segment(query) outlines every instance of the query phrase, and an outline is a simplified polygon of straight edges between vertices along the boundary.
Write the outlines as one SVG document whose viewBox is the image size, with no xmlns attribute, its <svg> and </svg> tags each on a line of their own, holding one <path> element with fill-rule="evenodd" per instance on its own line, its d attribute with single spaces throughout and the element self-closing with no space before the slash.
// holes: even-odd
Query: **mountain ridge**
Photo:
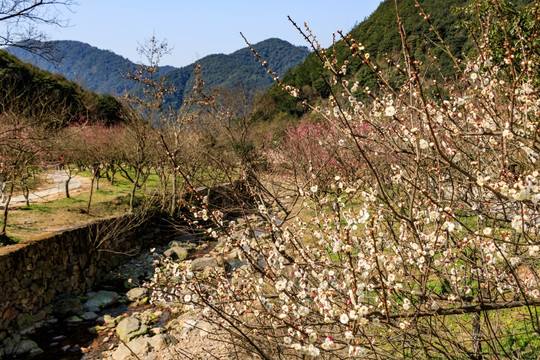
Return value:
<svg viewBox="0 0 540 360">
<path fill-rule="evenodd" d="M 57 40 L 53 42 L 62 58 L 60 63 L 52 63 L 34 56 L 23 50 L 9 47 L 8 51 L 23 61 L 31 63 L 41 69 L 65 76 L 69 80 L 74 81 L 83 87 L 101 94 L 111 94 L 117 96 L 137 90 L 137 83 L 122 77 L 122 73 L 135 69 L 137 64 L 109 50 L 100 49 L 84 42 L 69 40 Z M 197 62 L 201 64 L 203 79 L 207 86 L 230 88 L 240 85 L 253 92 L 263 91 L 269 88 L 273 81 L 256 59 L 249 48 L 245 47 L 228 54 L 213 54 L 205 56 L 196 62 L 180 68 L 169 66 L 160 67 L 162 74 L 167 74 L 168 82 L 179 90 L 176 97 L 169 97 L 168 104 L 176 108 L 180 107 L 184 98 L 194 83 L 196 77 L 193 71 Z M 306 58 L 310 52 L 307 47 L 293 45 L 283 40 L 276 38 L 269 38 L 253 45 L 271 63 L 278 76 L 282 76 L 289 70 L 293 68 Z"/>
<path fill-rule="evenodd" d="M 63 125 L 73 122 L 84 121 L 97 122 L 101 121 L 107 124 L 114 124 L 122 121 L 122 105 L 117 99 L 110 95 L 100 95 L 92 91 L 83 89 L 79 84 L 68 80 L 61 75 L 51 73 L 45 70 L 40 69 L 31 64 L 23 62 L 16 57 L 3 50 L 0 50 L 0 100 L 0 113 L 11 112 L 23 116 L 31 116 L 39 118 L 44 115 L 55 117 L 58 123 L 53 126 Z"/>
<path fill-rule="evenodd" d="M 397 2 L 401 20 L 413 58 L 427 64 L 437 57 L 437 68 L 432 67 L 427 75 L 433 78 L 443 78 L 455 74 L 454 62 L 446 53 L 430 26 L 432 24 L 456 58 L 463 59 L 468 56 L 473 56 L 476 48 L 467 28 L 460 23 L 463 19 L 457 10 L 473 2 L 472 0 L 418 0 L 418 4 L 429 16 L 429 21 L 419 14 L 420 10 L 414 1 L 405 1 L 401 0 Z M 286 73 L 282 78 L 283 84 L 295 87 L 300 90 L 299 98 L 293 98 L 281 90 L 281 85 L 275 84 L 258 100 L 262 105 L 256 111 L 255 118 L 267 120 L 277 117 L 286 117 L 297 118 L 304 115 L 307 108 L 301 105 L 305 102 L 316 106 L 330 97 L 330 90 L 326 84 L 331 82 L 332 74 L 325 68 L 315 53 L 311 53 L 303 62 Z M 371 54 L 370 61 L 378 66 L 380 71 L 387 71 L 391 67 L 387 59 L 403 64 L 401 38 L 398 30 L 395 0 L 383 0 L 372 14 L 350 30 L 347 34 L 365 47 L 365 53 Z M 359 83 L 358 89 L 355 95 L 362 97 L 366 87 L 376 91 L 379 85 L 376 74 L 365 65 L 363 57 L 353 56 L 352 52 L 342 39 L 326 50 L 335 54 L 340 66 L 347 61 L 347 73 L 339 76 L 338 84 L 331 89 L 339 94 L 342 80 Z M 505 0 L 504 2 L 518 8 L 533 4 L 533 0 Z M 396 76 L 390 80 L 397 82 L 404 80 Z"/>
<path fill-rule="evenodd" d="M 86 89 L 102 94 L 120 95 L 133 87 L 133 82 L 122 77 L 122 73 L 126 73 L 134 68 L 137 64 L 128 59 L 109 50 L 101 49 L 84 42 L 72 40 L 55 40 L 47 43 L 52 44 L 55 52 L 54 57 L 58 60 L 53 62 L 44 59 L 19 48 L 7 48 L 8 52 L 16 56 L 22 61 L 27 62 L 43 70 L 66 77 L 69 81 L 74 81 Z M 171 66 L 164 66 L 162 69 L 164 73 L 173 69 Z M 98 81 L 90 81 L 99 72 L 101 75 Z M 85 69 L 86 74 L 81 73 L 81 69 Z"/>
</svg>

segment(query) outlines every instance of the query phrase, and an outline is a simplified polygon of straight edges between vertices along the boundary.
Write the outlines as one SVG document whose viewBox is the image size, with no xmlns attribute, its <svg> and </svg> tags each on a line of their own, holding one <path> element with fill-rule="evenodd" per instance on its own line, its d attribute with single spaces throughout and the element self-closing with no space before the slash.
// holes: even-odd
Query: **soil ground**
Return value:
<svg viewBox="0 0 540 360">
<path fill-rule="evenodd" d="M 49 235 L 53 233 L 83 225 L 99 219 L 127 212 L 128 207 L 122 198 L 126 196 L 125 187 L 110 185 L 106 179 L 100 179 L 100 190 L 93 191 L 90 213 L 86 213 L 90 191 L 91 181 L 89 177 L 77 175 L 74 179 L 80 181 L 80 187 L 70 190 L 71 197 L 67 200 L 65 191 L 60 191 L 51 195 L 39 197 L 31 200 L 28 207 L 24 201 L 10 204 L 9 209 L 7 227 L 7 235 L 16 242 L 23 242 Z M 63 189 L 63 185 L 54 181 L 44 173 L 33 190 L 34 193 L 53 188 L 59 188 Z M 23 195 L 20 191 L 13 196 Z M 3 205 L 1 211 L 3 215 Z"/>
</svg>

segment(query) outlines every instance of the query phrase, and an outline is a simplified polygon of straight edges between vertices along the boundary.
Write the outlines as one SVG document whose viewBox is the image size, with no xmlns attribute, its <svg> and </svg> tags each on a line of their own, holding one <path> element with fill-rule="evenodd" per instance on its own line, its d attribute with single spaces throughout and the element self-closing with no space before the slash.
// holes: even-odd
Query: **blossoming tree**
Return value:
<svg viewBox="0 0 540 360">
<path fill-rule="evenodd" d="M 265 225 L 251 224 L 239 235 L 234 221 L 228 221 L 217 211 L 211 211 L 203 204 L 193 214 L 214 223 L 209 232 L 236 249 L 244 265 L 227 272 L 217 270 L 209 277 L 201 277 L 184 264 L 165 261 L 156 274 L 154 298 L 180 301 L 220 327 L 237 350 L 262 359 L 304 359 L 310 356 L 329 359 L 370 358 L 482 359 L 537 358 L 538 346 L 540 293 L 538 258 L 540 253 L 539 230 L 540 173 L 537 164 L 540 148 L 538 141 L 540 102 L 537 95 L 538 55 L 530 40 L 537 37 L 535 25 L 530 36 L 517 36 L 517 43 L 506 43 L 504 58 L 493 57 L 489 34 L 480 34 L 478 56 L 462 62 L 455 57 L 456 78 L 450 81 L 423 78 L 425 67 L 412 57 L 398 14 L 399 33 L 403 42 L 403 52 L 393 71 L 409 79 L 397 88 L 370 60 L 362 45 L 346 35 L 341 40 L 379 77 L 379 90 L 365 88 L 362 99 L 354 95 L 361 85 L 339 79 L 345 65 L 336 61 L 305 35 L 333 77 L 328 85 L 331 93 L 329 106 L 313 109 L 346 145 L 364 169 L 355 176 L 324 178 L 324 185 L 312 167 L 310 176 L 294 179 L 303 202 L 298 217 L 293 211 L 278 214 L 261 201 L 258 213 Z M 280 158 L 285 169 L 290 167 L 285 153 Z M 300 90 L 283 86 L 294 97 Z M 267 230 L 268 236 L 259 236 L 257 229 Z M 514 33 L 509 23 L 505 31 Z"/>
</svg>

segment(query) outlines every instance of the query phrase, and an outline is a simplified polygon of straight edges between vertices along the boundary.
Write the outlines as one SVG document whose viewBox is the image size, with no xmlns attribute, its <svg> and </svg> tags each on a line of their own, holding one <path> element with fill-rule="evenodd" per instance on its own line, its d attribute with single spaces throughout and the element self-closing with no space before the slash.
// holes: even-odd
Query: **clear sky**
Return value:
<svg viewBox="0 0 540 360">
<path fill-rule="evenodd" d="M 274 0 L 270 1 L 250 0 L 77 0 L 78 4 L 71 8 L 71 12 L 62 10 L 63 18 L 69 20 L 70 24 L 67 28 L 43 28 L 51 40 L 79 40 L 102 49 L 110 50 L 133 61 L 138 62 L 142 60 L 136 51 L 138 46 L 154 34 L 160 40 L 166 40 L 173 49 L 172 54 L 162 59 L 162 65 L 185 66 L 209 54 L 220 53 L 228 54 L 246 46 L 239 33 L 243 33 L 252 44 L 273 37 L 280 38 L 296 45 L 306 45 L 301 36 L 286 19 L 289 14 L 300 26 L 306 21 L 323 47 L 328 47 L 332 41 L 332 34 L 338 30 L 348 31 L 355 25 L 370 15 L 377 7 L 382 0 L 352 0 L 340 1 L 318 0 Z"/>
</svg>

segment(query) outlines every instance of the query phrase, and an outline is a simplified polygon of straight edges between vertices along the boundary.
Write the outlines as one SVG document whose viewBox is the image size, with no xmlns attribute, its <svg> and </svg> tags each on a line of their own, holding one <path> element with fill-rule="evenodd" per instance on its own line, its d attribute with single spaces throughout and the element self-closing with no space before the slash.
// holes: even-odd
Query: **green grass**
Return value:
<svg viewBox="0 0 540 360">
<path fill-rule="evenodd" d="M 59 206 L 68 205 L 79 203 L 83 203 L 86 201 L 82 199 L 74 197 L 69 197 L 71 198 L 65 198 L 56 200 L 56 201 Z"/>
<path fill-rule="evenodd" d="M 57 199 L 41 203 L 32 203 L 28 206 L 10 209 L 7 226 L 7 234 L 14 242 L 22 242 L 37 238 L 49 233 L 56 232 L 62 229 L 85 224 L 103 218 L 123 214 L 129 211 L 130 194 L 133 184 L 123 177 L 121 173 L 116 173 L 113 185 L 105 178 L 99 179 L 99 190 L 93 190 L 90 213 L 86 213 L 90 191 L 80 191 L 76 189 L 70 190 L 71 198 L 66 198 L 64 193 L 59 193 Z M 134 202 L 136 207 L 157 190 L 159 183 L 159 175 L 152 173 L 144 186 L 136 190 Z M 92 175 L 89 171 L 83 171 L 76 175 L 90 179 Z"/>
<path fill-rule="evenodd" d="M 31 211 L 46 212 L 50 212 L 50 208 L 48 206 L 40 204 L 32 204 L 18 208 L 18 210 L 25 211 Z"/>
</svg>

